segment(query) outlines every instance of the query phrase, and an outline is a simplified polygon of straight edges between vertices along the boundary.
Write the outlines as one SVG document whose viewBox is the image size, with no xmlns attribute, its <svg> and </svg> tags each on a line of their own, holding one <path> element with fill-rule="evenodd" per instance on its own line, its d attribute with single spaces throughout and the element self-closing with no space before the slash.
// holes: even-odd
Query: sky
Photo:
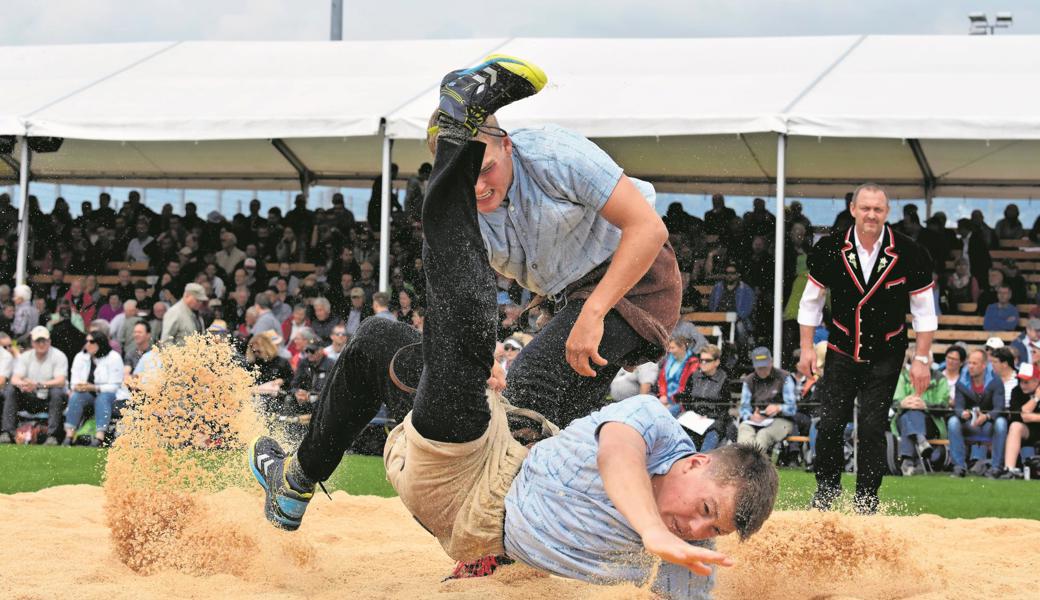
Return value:
<svg viewBox="0 0 1040 600">
<path fill-rule="evenodd" d="M 999 11 L 1012 11 L 1016 24 L 1000 34 L 1040 34 L 1040 2 L 1033 0 L 678 0 L 526 0 L 518 2 L 443 0 L 395 0 L 383 2 L 344 0 L 344 38 L 349 39 L 396 39 L 498 37 L 699 37 L 879 34 L 967 34 L 969 12 L 980 11 L 992 16 Z M 193 40 L 323 40 L 329 38 L 331 0 L 8 0 L 0 0 L 0 44 L 18 45 Z"/>
</svg>

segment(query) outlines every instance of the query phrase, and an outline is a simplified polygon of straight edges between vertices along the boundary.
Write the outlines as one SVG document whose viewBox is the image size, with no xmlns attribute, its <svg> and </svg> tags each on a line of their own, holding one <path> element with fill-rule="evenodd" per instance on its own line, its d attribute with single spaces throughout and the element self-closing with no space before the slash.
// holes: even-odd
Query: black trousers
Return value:
<svg viewBox="0 0 1040 600">
<path fill-rule="evenodd" d="M 66 394 L 62 388 L 48 388 L 46 398 L 41 399 L 34 394 L 23 392 L 12 384 L 8 383 L 3 390 L 2 426 L 0 426 L 0 431 L 9 433 L 13 438 L 16 432 L 17 424 L 17 413 L 19 409 L 24 409 L 34 412 L 46 411 L 48 415 L 47 436 L 59 437 L 64 421 L 63 411 L 66 403 Z"/>
<path fill-rule="evenodd" d="M 817 426 L 815 472 L 819 493 L 835 497 L 840 494 L 841 486 L 840 478 L 844 463 L 844 428 L 853 419 L 854 401 L 859 398 L 856 496 L 875 502 L 887 465 L 885 454 L 885 433 L 889 428 L 888 414 L 904 358 L 905 351 L 894 349 L 889 353 L 868 363 L 858 363 L 846 355 L 832 351 L 828 353 L 823 375 L 814 392 L 814 399 L 820 403 L 820 420 Z"/>
<path fill-rule="evenodd" d="M 348 447 L 385 401 L 398 419 L 409 403 L 409 395 L 395 387 L 389 376 L 389 364 L 399 348 L 422 340 L 423 367 L 412 407 L 412 422 L 417 431 L 429 440 L 454 443 L 472 441 L 484 433 L 491 418 L 485 391 L 493 360 L 497 329 L 496 280 L 488 262 L 477 219 L 474 190 L 486 146 L 474 140 L 462 146 L 441 139 L 423 207 L 423 257 L 426 276 L 427 309 L 423 336 L 403 323 L 371 318 L 365 321 L 339 357 L 328 384 L 322 390 L 311 422 L 298 451 L 298 459 L 307 477 L 322 482 L 332 474 Z"/>
<path fill-rule="evenodd" d="M 503 394 L 514 406 L 535 410 L 560 427 L 565 427 L 573 420 L 587 415 L 602 406 L 612 381 L 622 365 L 655 361 L 664 351 L 643 338 L 613 309 L 604 317 L 604 333 L 599 349 L 600 355 L 609 362 L 607 366 L 592 365 L 597 374 L 593 378 L 580 375 L 566 362 L 565 345 L 572 328 L 580 313 L 583 302 L 568 302 L 521 352 L 507 374 L 507 386 Z"/>
</svg>

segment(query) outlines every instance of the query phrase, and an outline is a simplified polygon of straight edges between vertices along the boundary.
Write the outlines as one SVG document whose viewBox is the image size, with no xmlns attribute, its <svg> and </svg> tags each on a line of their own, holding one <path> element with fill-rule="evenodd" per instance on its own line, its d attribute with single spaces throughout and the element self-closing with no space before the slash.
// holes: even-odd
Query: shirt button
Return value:
<svg viewBox="0 0 1040 600">
<path fill-rule="evenodd" d="M 515 207 L 511 206 L 510 205 L 509 211 L 511 212 L 515 212 Z"/>
<path fill-rule="evenodd" d="M 537 263 L 532 263 L 531 267 L 533 270 L 537 270 L 538 268 L 538 267 Z"/>
</svg>

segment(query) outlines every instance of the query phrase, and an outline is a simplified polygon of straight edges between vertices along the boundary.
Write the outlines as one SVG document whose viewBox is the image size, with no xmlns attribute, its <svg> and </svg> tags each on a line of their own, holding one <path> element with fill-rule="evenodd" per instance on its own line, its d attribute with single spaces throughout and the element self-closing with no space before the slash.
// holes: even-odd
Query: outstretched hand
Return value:
<svg viewBox="0 0 1040 600">
<path fill-rule="evenodd" d="M 734 561 L 722 553 L 688 543 L 666 529 L 662 528 L 650 532 L 642 536 L 644 548 L 650 553 L 665 561 L 685 567 L 697 575 L 706 576 L 711 574 L 711 564 L 728 567 L 734 566 Z"/>
<path fill-rule="evenodd" d="M 603 319 L 588 315 L 583 309 L 572 329 L 565 346 L 566 358 L 569 365 L 580 375 L 593 378 L 597 374 L 590 364 L 590 360 L 597 365 L 606 366 L 609 362 L 599 354 L 598 349 L 604 333 Z"/>
</svg>

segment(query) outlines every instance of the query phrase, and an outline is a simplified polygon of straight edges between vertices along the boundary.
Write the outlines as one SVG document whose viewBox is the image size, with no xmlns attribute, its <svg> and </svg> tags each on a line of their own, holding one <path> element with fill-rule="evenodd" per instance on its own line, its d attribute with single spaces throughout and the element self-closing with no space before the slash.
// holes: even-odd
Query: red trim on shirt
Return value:
<svg viewBox="0 0 1040 600">
<path fill-rule="evenodd" d="M 917 294 L 922 293 L 931 289 L 936 285 L 934 281 L 927 285 L 917 290 L 911 292 L 908 294 L 912 296 Z"/>
<path fill-rule="evenodd" d="M 906 282 L 906 277 L 902 277 L 886 283 L 885 286 L 886 289 L 890 289 L 895 286 Z"/>
<path fill-rule="evenodd" d="M 905 325 L 901 325 L 898 329 L 889 333 L 885 334 L 885 341 L 887 342 L 892 338 L 896 336 L 904 330 Z"/>
<path fill-rule="evenodd" d="M 848 328 L 843 325 L 835 319 L 832 319 L 833 324 L 841 330 L 847 335 L 851 335 L 851 334 Z"/>
<path fill-rule="evenodd" d="M 898 261 L 899 255 L 894 252 L 895 242 L 894 236 L 886 224 L 883 235 L 889 235 L 890 244 L 884 249 L 884 253 L 892 259 L 892 260 L 867 294 L 858 303 L 855 311 L 856 321 L 855 328 L 856 332 L 853 358 L 858 361 L 861 346 L 860 341 L 860 315 L 862 307 L 868 302 L 888 275 L 892 270 Z"/>
</svg>

